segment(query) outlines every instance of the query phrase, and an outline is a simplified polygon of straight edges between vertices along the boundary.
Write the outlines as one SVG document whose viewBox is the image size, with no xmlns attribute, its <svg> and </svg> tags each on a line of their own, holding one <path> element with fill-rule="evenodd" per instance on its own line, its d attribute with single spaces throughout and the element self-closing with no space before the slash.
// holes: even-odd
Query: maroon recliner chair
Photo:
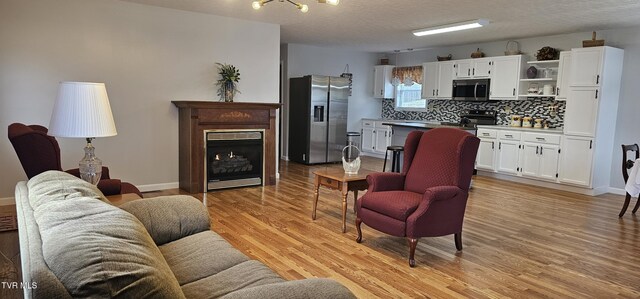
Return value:
<svg viewBox="0 0 640 299">
<path fill-rule="evenodd" d="M 36 125 L 25 125 L 21 123 L 13 123 L 8 128 L 8 136 L 17 154 L 23 168 L 29 179 L 43 172 L 50 170 L 57 170 L 62 171 L 59 145 L 54 137 L 47 135 L 48 129 L 42 126 Z M 142 195 L 138 188 L 129 183 L 122 182 L 118 179 L 111 179 L 109 175 L 109 169 L 103 166 L 101 179 L 97 186 L 102 191 L 105 196 L 129 193 L 135 193 L 142 197 Z M 64 172 L 70 173 L 75 176 L 80 177 L 79 169 L 71 169 Z"/>
<path fill-rule="evenodd" d="M 358 236 L 356 240 L 359 244 L 362 240 L 361 226 L 362 222 L 375 229 L 394 236 L 407 237 L 410 246 L 409 263 L 411 267 L 415 266 L 415 248 L 420 237 L 433 237 L 454 234 L 456 249 L 462 251 L 461 232 L 471 178 L 473 174 L 475 160 L 480 140 L 471 134 L 462 130 L 453 128 L 436 128 L 426 132 L 416 131 L 410 133 L 405 141 L 402 173 L 383 172 L 367 175 L 368 192 L 357 200 L 357 212 L 356 225 Z"/>
</svg>

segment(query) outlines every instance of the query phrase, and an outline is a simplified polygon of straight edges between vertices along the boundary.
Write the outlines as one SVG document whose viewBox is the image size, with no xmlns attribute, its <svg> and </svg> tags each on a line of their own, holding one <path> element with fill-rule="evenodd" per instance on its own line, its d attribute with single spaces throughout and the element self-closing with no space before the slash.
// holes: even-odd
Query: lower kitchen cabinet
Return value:
<svg viewBox="0 0 640 299">
<path fill-rule="evenodd" d="M 497 171 L 505 173 L 517 175 L 519 168 L 518 164 L 519 162 L 520 148 L 521 148 L 519 140 L 515 141 L 511 140 L 504 140 L 506 141 L 499 140 L 498 152 Z"/>
<path fill-rule="evenodd" d="M 373 127 L 367 128 L 369 127 L 363 127 L 361 133 L 361 150 L 364 152 L 373 152 L 374 150 L 374 137 L 375 139 L 374 131 Z"/>
<path fill-rule="evenodd" d="M 559 165 L 559 182 L 587 187 L 591 186 L 593 150 L 594 146 L 593 142 L 593 138 L 588 138 L 564 135 L 563 144 Z"/>
<path fill-rule="evenodd" d="M 528 177 L 537 178 L 555 181 L 558 174 L 559 146 L 555 145 L 528 143 L 522 143 L 523 152 L 521 162 L 521 172 L 523 176 Z"/>
<path fill-rule="evenodd" d="M 476 164 L 476 168 L 478 169 L 492 171 L 496 171 L 495 164 L 495 156 L 496 139 L 484 138 L 480 138 L 480 142 L 477 154 Z"/>
<path fill-rule="evenodd" d="M 387 146 L 391 145 L 392 131 L 389 126 L 382 125 L 382 121 L 364 120 L 362 122 L 361 139 L 362 137 L 361 145 L 361 149 L 363 153 L 383 154 L 385 153 Z"/>
</svg>

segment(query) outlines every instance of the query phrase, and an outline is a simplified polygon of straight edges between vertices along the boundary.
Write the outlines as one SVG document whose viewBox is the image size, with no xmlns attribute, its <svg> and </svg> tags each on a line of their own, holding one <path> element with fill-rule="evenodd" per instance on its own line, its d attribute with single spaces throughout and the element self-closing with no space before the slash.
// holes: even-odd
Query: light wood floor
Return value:
<svg viewBox="0 0 640 299">
<path fill-rule="evenodd" d="M 340 195 L 338 191 L 321 190 L 316 221 L 311 221 L 313 178 L 312 171 L 326 166 L 306 166 L 282 161 L 279 180 L 276 186 L 244 188 L 196 194 L 209 207 L 213 229 L 244 253 L 263 262 L 287 279 L 299 279 L 307 277 L 328 277 L 338 280 L 361 298 L 450 297 L 498 298 L 575 297 L 607 298 L 616 297 L 640 297 L 640 218 L 628 212 L 621 220 L 617 216 L 624 197 L 616 195 L 592 197 L 482 177 L 475 177 L 468 202 L 463 231 L 463 251 L 456 252 L 453 236 L 421 239 L 416 250 L 416 268 L 410 268 L 407 261 L 408 247 L 405 240 L 380 233 L 363 224 L 363 244 L 355 243 L 354 216 L 350 197 L 346 234 L 341 233 Z M 366 158 L 362 168 L 381 169 L 381 159 Z M 178 189 L 145 194 L 145 197 L 180 193 Z"/>
</svg>

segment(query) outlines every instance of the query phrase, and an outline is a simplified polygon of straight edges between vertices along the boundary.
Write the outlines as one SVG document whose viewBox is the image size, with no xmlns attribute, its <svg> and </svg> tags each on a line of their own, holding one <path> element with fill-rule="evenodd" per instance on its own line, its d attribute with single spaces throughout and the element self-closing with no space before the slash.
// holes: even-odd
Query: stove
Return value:
<svg viewBox="0 0 640 299">
<path fill-rule="evenodd" d="M 497 111 L 493 110 L 472 109 L 470 110 L 463 110 L 461 114 L 459 122 L 441 122 L 442 125 L 454 126 L 458 126 L 468 128 L 474 128 L 478 125 L 497 125 Z"/>
</svg>

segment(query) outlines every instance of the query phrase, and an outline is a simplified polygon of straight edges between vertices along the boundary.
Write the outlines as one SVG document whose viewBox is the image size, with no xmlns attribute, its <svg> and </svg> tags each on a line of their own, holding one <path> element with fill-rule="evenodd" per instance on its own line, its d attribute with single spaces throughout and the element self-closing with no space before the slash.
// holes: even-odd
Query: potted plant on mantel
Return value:
<svg viewBox="0 0 640 299">
<path fill-rule="evenodd" d="M 234 95 L 240 92 L 237 88 L 237 84 L 240 79 L 240 75 L 239 70 L 234 66 L 230 64 L 215 63 L 217 64 L 220 77 L 217 82 L 218 89 L 217 93 L 221 101 L 228 102 L 233 102 Z"/>
</svg>

